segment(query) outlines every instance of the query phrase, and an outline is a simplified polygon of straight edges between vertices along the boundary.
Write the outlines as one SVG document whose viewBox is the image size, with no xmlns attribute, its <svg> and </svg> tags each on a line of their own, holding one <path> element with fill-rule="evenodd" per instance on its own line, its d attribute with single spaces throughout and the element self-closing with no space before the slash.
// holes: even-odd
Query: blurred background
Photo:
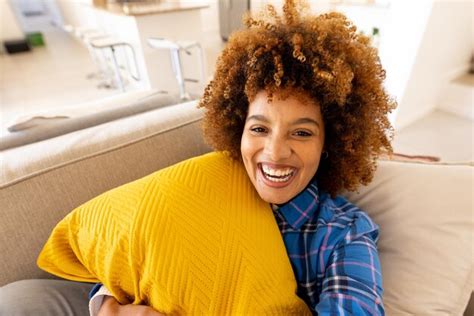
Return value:
<svg viewBox="0 0 474 316">
<path fill-rule="evenodd" d="M 230 33 L 242 27 L 241 16 L 246 10 L 257 11 L 270 2 L 281 8 L 282 1 L 248 0 L 169 1 L 143 0 L 0 0 L 0 137 L 7 137 L 37 125 L 112 109 L 140 96 L 152 93 L 178 95 L 181 100 L 198 98 L 212 75 L 217 57 Z M 473 161 L 473 89 L 474 85 L 473 46 L 473 0 L 319 0 L 310 2 L 312 11 L 319 13 L 334 11 L 344 12 L 355 23 L 359 31 L 372 38 L 372 45 L 378 48 L 382 63 L 387 72 L 386 89 L 398 102 L 399 106 L 390 117 L 395 129 L 394 148 L 396 152 L 411 155 L 427 155 L 440 157 L 442 161 Z"/>
</svg>

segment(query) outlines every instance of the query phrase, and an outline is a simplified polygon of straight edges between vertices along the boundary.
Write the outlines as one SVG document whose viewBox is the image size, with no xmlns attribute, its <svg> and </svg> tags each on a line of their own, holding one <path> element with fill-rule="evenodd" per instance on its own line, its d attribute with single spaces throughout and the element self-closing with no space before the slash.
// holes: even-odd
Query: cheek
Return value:
<svg viewBox="0 0 474 316">
<path fill-rule="evenodd" d="M 242 160 L 244 164 L 246 170 L 250 178 L 252 178 L 253 170 L 252 158 L 254 154 L 253 147 L 253 146 L 249 138 L 244 135 L 243 135 L 241 140 L 241 144 L 240 148 L 241 152 Z"/>
<path fill-rule="evenodd" d="M 258 152 L 259 148 L 258 140 L 249 136 L 244 133 L 241 140 L 241 154 L 243 159 L 246 160 L 251 161 L 254 155 Z"/>
<path fill-rule="evenodd" d="M 243 162 L 245 168 L 248 176 L 255 187 L 257 187 L 257 176 L 258 170 L 257 161 L 260 155 L 262 148 L 262 139 L 248 135 L 243 134 L 241 141 L 241 145 L 240 149 Z"/>
<path fill-rule="evenodd" d="M 311 175 L 311 178 L 315 175 L 319 167 L 320 159 L 319 161 L 319 157 L 318 160 L 314 161 L 313 163 Z"/>
<path fill-rule="evenodd" d="M 248 138 L 244 135 L 243 135 L 241 140 L 241 144 L 240 148 L 242 157 L 245 162 L 248 158 L 249 154 L 249 147 Z"/>
<path fill-rule="evenodd" d="M 304 164 L 307 168 L 307 177 L 312 177 L 316 173 L 320 163 L 322 149 L 321 146 L 317 145 L 316 146 L 308 148 L 308 146 L 304 152 L 302 152 L 301 156 L 304 160 Z"/>
</svg>

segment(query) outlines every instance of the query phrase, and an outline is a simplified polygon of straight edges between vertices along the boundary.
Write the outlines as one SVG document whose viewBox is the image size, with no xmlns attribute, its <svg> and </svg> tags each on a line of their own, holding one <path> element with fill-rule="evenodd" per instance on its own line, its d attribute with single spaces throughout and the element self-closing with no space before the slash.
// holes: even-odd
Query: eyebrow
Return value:
<svg viewBox="0 0 474 316">
<path fill-rule="evenodd" d="M 291 125 L 305 124 L 307 123 L 317 125 L 315 126 L 320 127 L 320 124 L 316 121 L 313 119 L 306 117 L 302 117 L 304 118 L 300 118 L 292 122 Z M 246 120 L 246 122 L 253 119 L 256 120 L 264 122 L 269 123 L 269 121 L 265 116 L 261 115 L 251 115 L 253 116 L 249 116 Z"/>
</svg>

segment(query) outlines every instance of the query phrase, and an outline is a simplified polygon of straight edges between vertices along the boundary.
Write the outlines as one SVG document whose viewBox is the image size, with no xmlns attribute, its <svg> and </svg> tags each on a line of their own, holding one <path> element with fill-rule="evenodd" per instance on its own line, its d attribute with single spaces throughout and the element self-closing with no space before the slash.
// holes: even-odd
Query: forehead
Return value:
<svg viewBox="0 0 474 316">
<path fill-rule="evenodd" d="M 278 116 L 283 119 L 287 118 L 292 119 L 295 117 L 305 116 L 319 119 L 321 117 L 320 108 L 316 101 L 315 101 L 310 97 L 308 95 L 296 92 L 291 92 L 283 94 L 275 93 L 271 101 L 269 101 L 267 91 L 260 91 L 250 103 L 248 113 L 249 115 L 260 114 L 271 116 Z"/>
</svg>

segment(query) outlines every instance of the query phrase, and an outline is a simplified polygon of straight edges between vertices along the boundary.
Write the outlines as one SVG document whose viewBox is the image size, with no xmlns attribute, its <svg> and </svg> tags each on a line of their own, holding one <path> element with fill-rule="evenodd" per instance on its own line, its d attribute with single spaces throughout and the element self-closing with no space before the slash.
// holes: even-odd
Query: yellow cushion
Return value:
<svg viewBox="0 0 474 316">
<path fill-rule="evenodd" d="M 104 283 L 121 303 L 147 304 L 166 314 L 201 315 L 291 315 L 311 315 L 303 301 L 296 296 L 296 283 L 284 245 L 270 206 L 258 197 L 241 163 L 232 161 L 225 153 L 211 153 L 188 160 L 107 192 L 80 206 L 67 216 L 56 226 L 38 258 L 39 267 L 62 278 L 79 281 Z"/>
</svg>

